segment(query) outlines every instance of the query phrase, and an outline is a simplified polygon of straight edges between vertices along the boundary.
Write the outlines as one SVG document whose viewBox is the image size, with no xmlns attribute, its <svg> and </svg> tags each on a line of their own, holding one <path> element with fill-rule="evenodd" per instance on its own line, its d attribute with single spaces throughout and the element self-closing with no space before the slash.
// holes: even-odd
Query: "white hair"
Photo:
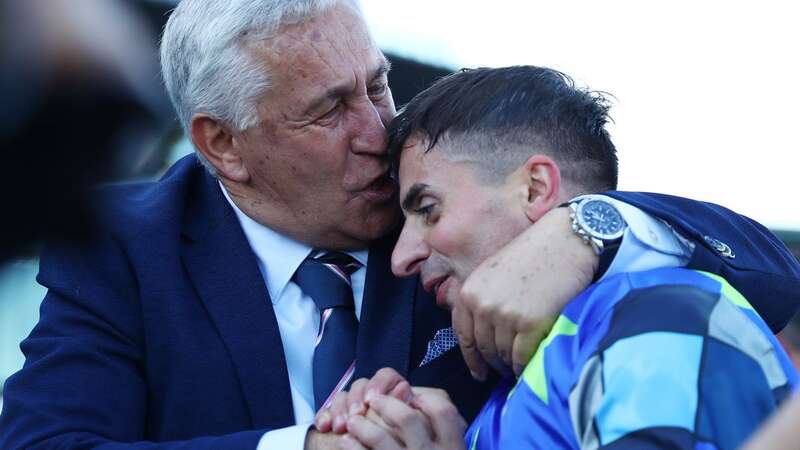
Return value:
<svg viewBox="0 0 800 450">
<path fill-rule="evenodd" d="M 162 74 L 168 92 L 182 126 L 188 135 L 192 116 L 199 112 L 208 114 L 239 130 L 243 130 L 258 123 L 257 101 L 270 86 L 269 68 L 257 61 L 248 50 L 248 43 L 270 39 L 282 25 L 301 23 L 320 14 L 337 4 L 341 0 L 182 0 L 170 16 L 163 33 L 160 50 Z M 196 152 L 198 158 L 213 175 L 215 169 L 200 152 Z"/>
</svg>

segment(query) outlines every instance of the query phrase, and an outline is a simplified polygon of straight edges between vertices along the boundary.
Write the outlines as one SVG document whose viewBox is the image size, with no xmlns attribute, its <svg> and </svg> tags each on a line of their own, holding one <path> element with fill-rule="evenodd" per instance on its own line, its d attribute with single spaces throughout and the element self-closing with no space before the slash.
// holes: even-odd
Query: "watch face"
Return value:
<svg viewBox="0 0 800 450">
<path fill-rule="evenodd" d="M 591 200 L 582 204 L 579 213 L 579 217 L 585 228 L 593 234 L 602 239 L 615 239 L 621 236 L 625 226 L 625 222 L 621 215 L 614 206 L 603 200 Z"/>
</svg>

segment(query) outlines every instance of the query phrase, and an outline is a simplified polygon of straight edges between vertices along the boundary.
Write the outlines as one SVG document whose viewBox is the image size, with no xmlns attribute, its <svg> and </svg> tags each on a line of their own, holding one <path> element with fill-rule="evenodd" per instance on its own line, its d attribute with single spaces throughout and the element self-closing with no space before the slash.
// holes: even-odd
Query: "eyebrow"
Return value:
<svg viewBox="0 0 800 450">
<path fill-rule="evenodd" d="M 324 94 L 316 100 L 312 102 L 305 111 L 308 114 L 313 112 L 320 108 L 323 104 L 329 101 L 334 100 L 347 94 L 352 89 L 349 83 L 345 82 L 337 86 L 332 87 L 326 90 Z M 378 68 L 373 72 L 368 84 L 372 83 L 376 80 L 385 75 L 391 70 L 391 64 L 385 56 L 383 56 Z"/>
<path fill-rule="evenodd" d="M 408 191 L 404 197 L 402 201 L 402 208 L 407 211 L 411 210 L 416 202 L 417 203 L 419 197 L 421 193 L 427 189 L 429 185 L 422 183 L 414 183 Z"/>
<path fill-rule="evenodd" d="M 384 75 L 388 74 L 391 69 L 391 62 L 384 56 L 383 56 L 378 68 L 374 71 L 373 75 L 369 81 L 372 82 Z"/>
</svg>

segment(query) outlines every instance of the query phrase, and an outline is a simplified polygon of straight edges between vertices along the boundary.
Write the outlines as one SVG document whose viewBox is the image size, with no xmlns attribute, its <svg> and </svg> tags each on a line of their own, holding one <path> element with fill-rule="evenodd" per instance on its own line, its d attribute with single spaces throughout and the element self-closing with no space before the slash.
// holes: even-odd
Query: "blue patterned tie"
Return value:
<svg viewBox="0 0 800 450">
<path fill-rule="evenodd" d="M 305 259 L 295 273 L 294 279 L 304 293 L 313 299 L 321 314 L 319 330 L 317 337 L 313 360 L 313 380 L 316 410 L 319 410 L 333 392 L 341 390 L 349 383 L 355 364 L 355 352 L 358 323 L 355 312 L 350 276 L 362 265 L 347 254 L 332 252 L 322 254 L 315 251 Z"/>
</svg>

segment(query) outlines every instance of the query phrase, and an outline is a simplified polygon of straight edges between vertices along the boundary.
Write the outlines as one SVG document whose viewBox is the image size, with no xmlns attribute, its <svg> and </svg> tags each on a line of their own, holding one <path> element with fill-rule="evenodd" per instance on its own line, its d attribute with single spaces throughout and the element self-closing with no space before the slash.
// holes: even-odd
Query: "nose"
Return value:
<svg viewBox="0 0 800 450">
<path fill-rule="evenodd" d="M 421 265 L 430 255 L 430 250 L 423 240 L 421 234 L 411 225 L 409 221 L 406 221 L 402 229 L 398 240 L 393 251 L 391 261 L 392 271 L 396 276 L 403 277 L 411 276 L 419 273 Z"/>
<path fill-rule="evenodd" d="M 353 122 L 354 132 L 351 143 L 351 148 L 354 153 L 381 156 L 385 155 L 387 143 L 386 131 L 384 123 L 381 117 L 380 112 L 372 102 L 367 97 L 358 101 L 354 108 Z"/>
</svg>

